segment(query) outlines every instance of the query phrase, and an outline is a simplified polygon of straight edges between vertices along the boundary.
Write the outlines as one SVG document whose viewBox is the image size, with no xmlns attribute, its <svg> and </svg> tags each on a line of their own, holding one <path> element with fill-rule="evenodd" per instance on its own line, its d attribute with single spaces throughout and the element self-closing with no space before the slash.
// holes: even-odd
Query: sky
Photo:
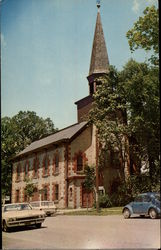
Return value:
<svg viewBox="0 0 161 250">
<path fill-rule="evenodd" d="M 56 127 L 60 129 L 71 125 L 77 123 L 77 109 L 74 103 L 83 98 L 89 94 L 87 77 L 89 72 L 91 54 L 97 13 L 96 0 L 0 0 L 1 14 L 1 117 L 7 116 L 11 117 L 17 114 L 20 110 L 25 111 L 35 111 L 38 116 L 51 119 Z M 148 54 L 142 50 L 138 50 L 131 54 L 126 36 L 128 30 L 132 28 L 134 23 L 143 15 L 143 10 L 148 6 L 153 4 L 157 6 L 158 0 L 101 0 L 101 7 L 100 11 L 105 40 L 110 64 L 121 70 L 131 57 L 140 62 L 147 60 Z"/>
</svg>

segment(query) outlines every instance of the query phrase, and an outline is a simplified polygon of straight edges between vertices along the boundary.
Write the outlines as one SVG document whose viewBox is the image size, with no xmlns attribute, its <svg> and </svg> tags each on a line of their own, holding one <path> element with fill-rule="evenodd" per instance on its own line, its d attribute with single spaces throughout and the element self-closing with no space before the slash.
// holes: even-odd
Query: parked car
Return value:
<svg viewBox="0 0 161 250">
<path fill-rule="evenodd" d="M 30 204 L 26 203 L 15 203 L 11 204 L 7 204 L 2 207 L 2 230 L 6 232 L 11 228 L 13 227 L 26 226 L 34 225 L 38 228 L 40 228 L 45 219 L 45 215 L 44 211 L 38 211 L 34 210 Z"/>
<path fill-rule="evenodd" d="M 35 202 L 30 202 L 30 203 L 33 208 L 33 209 L 37 209 L 42 210 L 45 212 L 46 216 L 50 216 L 56 213 L 57 209 L 54 203 L 54 201 L 33 201 Z"/>
<path fill-rule="evenodd" d="M 126 205 L 123 209 L 123 215 L 125 219 L 129 218 L 131 215 L 136 214 L 141 216 L 142 217 L 146 216 L 150 216 L 150 218 L 155 219 L 161 214 L 160 194 L 155 192 L 146 192 L 148 193 L 143 193 L 138 195 L 133 202 L 130 203 Z"/>
</svg>

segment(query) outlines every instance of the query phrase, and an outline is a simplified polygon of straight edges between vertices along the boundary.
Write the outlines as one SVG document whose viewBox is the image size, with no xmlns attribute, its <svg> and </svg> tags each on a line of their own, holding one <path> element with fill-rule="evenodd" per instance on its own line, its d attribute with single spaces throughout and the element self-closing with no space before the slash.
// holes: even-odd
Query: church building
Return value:
<svg viewBox="0 0 161 250">
<path fill-rule="evenodd" d="M 75 103 L 77 106 L 77 123 L 63 129 L 53 134 L 32 143 L 21 152 L 13 159 L 12 178 L 12 202 L 23 202 L 27 200 L 25 192 L 26 182 L 26 178 L 30 178 L 35 187 L 34 193 L 31 201 L 41 200 L 39 199 L 45 200 L 54 201 L 58 208 L 78 208 L 87 206 L 87 194 L 84 188 L 83 183 L 85 177 L 84 172 L 85 165 L 91 165 L 96 166 L 97 156 L 97 150 L 96 129 L 94 125 L 88 125 L 88 114 L 92 106 L 93 98 L 93 93 L 96 91 L 97 83 L 96 79 L 100 76 L 109 74 L 109 61 L 102 26 L 100 12 L 100 5 L 98 2 L 97 7 L 98 9 L 94 37 L 89 73 L 88 79 L 89 91 L 88 95 Z M 99 185 L 104 187 L 105 190 L 108 194 L 112 181 L 120 175 L 120 170 L 118 166 L 110 165 L 105 168 L 99 179 Z M 94 200 L 94 196 L 91 192 L 88 206 L 92 207 Z"/>
</svg>

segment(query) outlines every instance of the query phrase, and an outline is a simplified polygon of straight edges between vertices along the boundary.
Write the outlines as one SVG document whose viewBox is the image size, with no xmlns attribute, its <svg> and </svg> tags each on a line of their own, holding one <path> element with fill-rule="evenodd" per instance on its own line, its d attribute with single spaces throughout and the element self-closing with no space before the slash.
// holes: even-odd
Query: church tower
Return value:
<svg viewBox="0 0 161 250">
<path fill-rule="evenodd" d="M 97 82 L 97 78 L 104 75 L 108 75 L 109 71 L 109 62 L 104 35 L 101 21 L 100 10 L 100 1 L 97 1 L 97 7 L 98 9 L 94 35 L 92 51 L 90 65 L 89 72 L 89 76 L 87 77 L 89 86 L 89 95 L 86 97 L 74 103 L 77 105 L 77 112 L 78 122 L 85 121 L 92 106 L 93 97 L 92 97 L 94 92 L 96 91 L 97 84 L 100 84 Z"/>
</svg>

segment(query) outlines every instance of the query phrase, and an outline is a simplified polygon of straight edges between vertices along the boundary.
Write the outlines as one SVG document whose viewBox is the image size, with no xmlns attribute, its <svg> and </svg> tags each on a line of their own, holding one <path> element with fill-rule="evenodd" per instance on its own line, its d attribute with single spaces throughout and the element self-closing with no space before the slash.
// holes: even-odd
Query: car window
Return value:
<svg viewBox="0 0 161 250">
<path fill-rule="evenodd" d="M 147 195 L 144 195 L 143 198 L 143 202 L 150 202 L 151 201 L 151 197 Z"/>
<path fill-rule="evenodd" d="M 160 200 L 160 195 L 158 194 L 156 194 L 155 197 L 159 202 Z"/>
<path fill-rule="evenodd" d="M 40 207 L 40 203 L 38 202 L 31 202 L 31 206 L 34 207 Z"/>
<path fill-rule="evenodd" d="M 137 202 L 142 202 L 143 201 L 143 197 L 141 196 L 137 196 L 134 201 Z"/>
</svg>

